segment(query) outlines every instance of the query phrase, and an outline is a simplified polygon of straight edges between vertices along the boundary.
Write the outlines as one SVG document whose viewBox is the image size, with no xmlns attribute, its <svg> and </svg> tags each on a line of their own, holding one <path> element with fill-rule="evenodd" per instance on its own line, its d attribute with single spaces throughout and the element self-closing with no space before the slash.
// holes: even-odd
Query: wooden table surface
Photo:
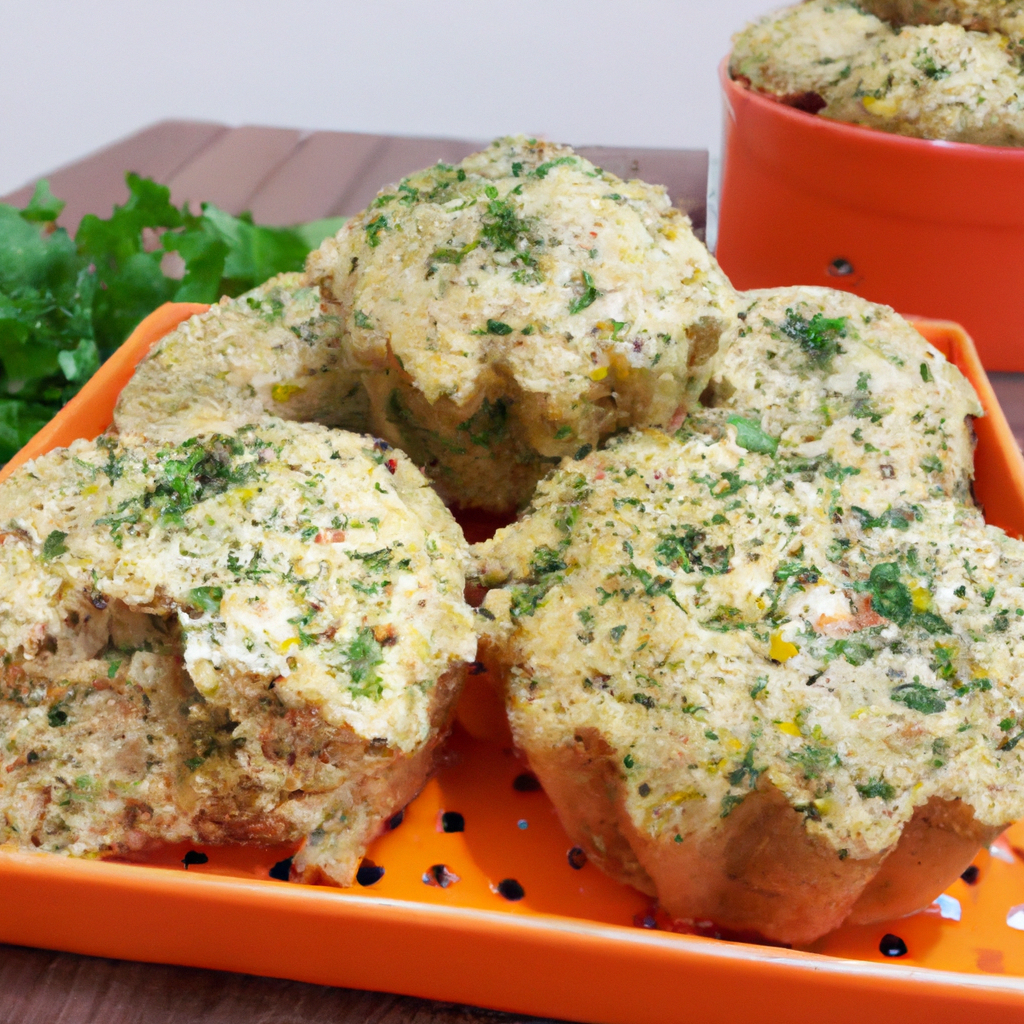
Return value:
<svg viewBox="0 0 1024 1024">
<path fill-rule="evenodd" d="M 480 146 L 474 142 L 253 127 L 229 128 L 216 124 L 167 120 L 48 176 L 54 194 L 68 202 L 59 222 L 73 233 L 85 213 L 108 215 L 112 205 L 128 199 L 123 174 L 130 169 L 170 185 L 175 203 L 209 201 L 234 214 L 249 209 L 257 222 L 281 225 L 358 212 L 374 197 L 379 188 L 438 160 L 456 162 Z M 0 1024 L 347 1024 L 483 1024 L 534 1019 L 386 994 L 363 992 L 173 966 L 151 965 L 0 945 Z M 703 238 L 706 210 L 707 153 L 703 151 L 637 150 L 580 146 L 582 154 L 623 177 L 638 177 L 666 185 L 674 203 L 689 214 Z M 1024 438 L 1024 374 L 993 374 L 993 382 L 1019 444 Z M 33 191 L 28 185 L 0 200 L 24 206 Z"/>
</svg>

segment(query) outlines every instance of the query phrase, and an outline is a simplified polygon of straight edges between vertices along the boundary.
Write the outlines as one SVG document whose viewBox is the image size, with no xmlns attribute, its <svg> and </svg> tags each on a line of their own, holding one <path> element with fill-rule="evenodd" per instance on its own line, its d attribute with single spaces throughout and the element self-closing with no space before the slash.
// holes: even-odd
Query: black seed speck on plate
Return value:
<svg viewBox="0 0 1024 1024">
<path fill-rule="evenodd" d="M 373 885 L 381 879 L 385 873 L 385 869 L 372 863 L 371 861 L 364 860 L 357 871 L 356 880 L 359 885 L 364 887 Z"/>
<path fill-rule="evenodd" d="M 465 829 L 465 821 L 464 817 L 461 813 L 453 811 L 447 811 L 442 814 L 441 821 L 442 831 L 446 833 L 452 833 L 463 832 Z"/>
<path fill-rule="evenodd" d="M 444 864 L 434 864 L 425 872 L 421 879 L 425 884 L 445 888 L 461 880 L 459 876 L 452 871 Z"/>
<path fill-rule="evenodd" d="M 535 775 L 531 772 L 524 772 L 515 777 L 513 784 L 513 789 L 518 792 L 532 792 L 540 790 L 541 786 L 539 781 Z"/>
<path fill-rule="evenodd" d="M 970 865 L 960 876 L 963 881 L 970 885 L 976 884 L 978 880 L 980 872 L 978 867 L 974 865 Z"/>
<path fill-rule="evenodd" d="M 574 869 L 579 870 L 587 863 L 587 857 L 585 851 L 577 846 L 575 846 L 568 851 L 567 857 L 569 865 Z"/>
<path fill-rule="evenodd" d="M 507 878 L 498 883 L 496 889 L 501 896 L 510 901 L 517 901 L 522 899 L 525 895 L 525 891 L 521 884 L 516 880 L 511 878 Z"/>
<path fill-rule="evenodd" d="M 274 864 L 269 871 L 269 876 L 274 879 L 287 882 L 289 881 L 292 858 L 289 857 Z"/>
<path fill-rule="evenodd" d="M 400 826 L 404 819 L 404 809 L 398 812 L 389 819 L 388 824 L 388 829 L 393 830 Z"/>
<path fill-rule="evenodd" d="M 209 859 L 205 853 L 189 850 L 181 861 L 186 870 L 193 865 L 197 865 L 206 864 Z"/>
<path fill-rule="evenodd" d="M 879 949 L 882 954 L 888 957 L 900 957 L 906 955 L 908 951 L 906 944 L 902 938 L 890 933 L 884 935 L 879 944 Z"/>
<path fill-rule="evenodd" d="M 854 267 L 846 258 L 835 258 L 828 266 L 828 275 L 836 277 L 848 276 L 854 273 Z"/>
</svg>

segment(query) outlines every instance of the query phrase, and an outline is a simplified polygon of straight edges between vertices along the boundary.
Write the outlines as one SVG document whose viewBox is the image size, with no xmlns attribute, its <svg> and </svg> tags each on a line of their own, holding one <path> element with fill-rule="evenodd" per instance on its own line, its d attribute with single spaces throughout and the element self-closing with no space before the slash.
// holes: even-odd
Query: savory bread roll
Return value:
<svg viewBox="0 0 1024 1024">
<path fill-rule="evenodd" d="M 742 423 L 730 423 L 719 437 L 693 434 L 683 443 L 654 430 L 632 434 L 578 461 L 571 459 L 541 485 L 527 514 L 478 548 L 481 581 L 488 586 L 481 657 L 503 681 L 513 735 L 553 801 L 570 838 L 609 874 L 656 896 L 669 914 L 787 943 L 807 943 L 844 922 L 884 919 L 921 909 L 964 869 L 978 849 L 1024 812 L 1024 689 L 1024 545 L 985 525 L 979 512 L 940 495 L 904 506 L 860 494 L 856 470 L 831 451 L 804 457 L 782 440 L 773 454 Z"/>
<path fill-rule="evenodd" d="M 714 421 L 723 429 L 726 418 L 740 416 L 748 443 L 756 443 L 757 429 L 762 432 L 761 447 L 787 457 L 817 458 L 827 452 L 838 462 L 858 469 L 843 484 L 850 502 L 903 504 L 945 494 L 970 504 L 974 439 L 969 420 L 983 413 L 976 395 L 962 373 L 893 310 L 845 292 L 815 287 L 793 287 L 744 293 L 738 314 L 725 335 L 703 403 L 683 429 L 707 432 Z"/>
<path fill-rule="evenodd" d="M 896 25 L 939 25 L 945 23 L 955 24 L 974 31 L 990 33 L 997 32 L 1006 35 L 1010 44 L 1021 44 L 1021 19 L 1024 15 L 1024 4 L 1018 0 L 860 0 L 860 5 L 864 10 Z"/>
<path fill-rule="evenodd" d="M 960 18 L 963 24 L 913 24 L 895 28 L 847 0 L 810 0 L 771 14 L 736 35 L 730 65 L 732 77 L 746 80 L 752 88 L 822 116 L 909 136 L 980 144 L 1017 146 L 1024 144 L 1024 89 L 1016 50 L 999 31 L 976 32 L 969 27 L 988 23 L 984 19 Z M 1014 38 L 1019 41 L 1024 25 L 1020 15 Z M 888 15 L 893 4 L 874 5 Z"/>
<path fill-rule="evenodd" d="M 267 418 L 235 433 L 203 435 L 174 446 L 127 436 L 77 442 L 26 465 L 0 487 L 0 648 L 4 653 L 1 687 L 0 837 L 23 846 L 77 854 L 126 854 L 159 840 L 282 842 L 307 839 L 293 866 L 294 878 L 350 885 L 364 850 L 388 819 L 418 792 L 430 770 L 476 644 L 470 610 L 463 601 L 464 540 L 447 510 L 404 455 L 365 437 Z"/>
<path fill-rule="evenodd" d="M 371 400 L 371 430 L 407 451 L 425 470 L 447 502 L 508 512 L 527 500 L 535 483 L 558 459 L 632 424 L 667 424 L 691 405 L 702 389 L 733 301 L 733 290 L 680 211 L 672 207 L 664 189 L 605 173 L 566 147 L 520 138 L 502 139 L 453 167 L 441 163 L 381 192 L 370 207 L 308 257 L 309 278 L 320 286 L 326 309 L 339 319 L 345 358 L 360 368 Z"/>
<path fill-rule="evenodd" d="M 290 420 L 309 421 L 361 431 L 366 428 L 367 404 L 358 376 L 347 367 L 330 318 L 321 315 L 318 289 L 306 286 L 300 274 L 281 274 L 236 299 L 224 298 L 206 313 L 192 317 L 167 334 L 142 361 L 120 395 L 113 418 L 117 431 L 177 443 L 205 432 L 232 432 L 269 414 Z"/>
</svg>

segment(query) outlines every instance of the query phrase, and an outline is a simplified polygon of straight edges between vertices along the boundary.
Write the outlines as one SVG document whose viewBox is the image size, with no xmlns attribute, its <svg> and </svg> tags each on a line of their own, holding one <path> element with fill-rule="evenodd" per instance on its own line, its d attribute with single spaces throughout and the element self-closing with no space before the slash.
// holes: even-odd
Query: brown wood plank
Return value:
<svg viewBox="0 0 1024 1024">
<path fill-rule="evenodd" d="M 639 178 L 650 183 L 664 185 L 674 205 L 688 214 L 698 235 L 703 239 L 706 226 L 706 209 L 708 162 L 708 152 L 703 150 L 675 150 L 579 146 L 577 151 L 595 164 L 625 179 Z"/>
<path fill-rule="evenodd" d="M 124 180 L 126 171 L 134 171 L 143 176 L 165 181 L 228 131 L 224 126 L 210 123 L 171 120 L 156 124 L 74 163 L 39 177 L 48 179 L 55 195 L 68 203 L 57 222 L 73 235 L 86 212 L 108 217 L 115 204 L 124 204 L 129 194 Z M 0 198 L 3 202 L 23 207 L 31 197 L 35 182 Z"/>
<path fill-rule="evenodd" d="M 989 372 L 988 376 L 1019 447 L 1024 448 L 1024 373 Z"/>
<path fill-rule="evenodd" d="M 386 136 L 336 132 L 316 132 L 307 137 L 292 153 L 262 184 L 250 201 L 249 208 L 256 222 L 275 225 L 290 225 L 328 216 L 353 187 L 364 170 L 387 145 Z"/>
<path fill-rule="evenodd" d="M 385 185 L 394 184 L 410 173 L 438 162 L 456 163 L 485 145 L 479 142 L 413 138 L 385 137 L 383 145 L 352 183 L 351 187 L 339 197 L 330 213 L 334 215 L 352 215 L 364 209 Z"/>
<path fill-rule="evenodd" d="M 146 964 L 0 945 L 0 1020 L 5 1024 L 280 1024 L 441 1024 L 515 1024 L 526 1021 L 544 1024 L 536 1019 L 394 995 L 318 986 L 304 983 L 180 967 Z M 510 984 L 514 984 L 514 971 L 510 973 Z"/>
<path fill-rule="evenodd" d="M 229 130 L 169 178 L 172 200 L 178 204 L 188 201 L 195 210 L 200 202 L 208 201 L 233 214 L 246 210 L 250 201 L 259 191 L 261 186 L 293 152 L 299 144 L 303 133 L 294 129 L 269 128 L 246 126 Z"/>
</svg>

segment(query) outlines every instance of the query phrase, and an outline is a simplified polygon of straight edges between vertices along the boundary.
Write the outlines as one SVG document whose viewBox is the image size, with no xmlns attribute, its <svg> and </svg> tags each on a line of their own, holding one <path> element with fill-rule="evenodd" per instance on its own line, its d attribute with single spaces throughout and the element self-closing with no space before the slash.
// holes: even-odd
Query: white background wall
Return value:
<svg viewBox="0 0 1024 1024">
<path fill-rule="evenodd" d="M 716 68 L 729 46 L 730 35 L 752 17 L 778 5 L 778 0 L 333 0 L 91 0 L 0 0 L 0 194 L 157 120 L 170 117 L 306 128 L 477 138 L 519 130 L 573 143 L 718 149 L 720 110 Z"/>
</svg>

